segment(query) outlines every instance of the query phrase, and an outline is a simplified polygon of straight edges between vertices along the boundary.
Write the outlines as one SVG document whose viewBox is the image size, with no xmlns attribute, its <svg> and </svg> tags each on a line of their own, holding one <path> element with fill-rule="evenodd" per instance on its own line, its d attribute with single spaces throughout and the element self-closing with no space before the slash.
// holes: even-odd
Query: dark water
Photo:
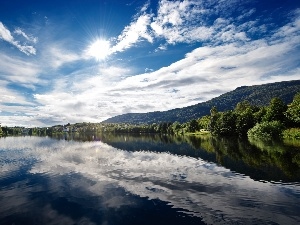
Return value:
<svg viewBox="0 0 300 225">
<path fill-rule="evenodd" d="M 185 137 L 151 136 L 111 135 L 101 135 L 71 136 L 67 135 L 55 138 L 43 137 L 14 137 L 0 138 L 0 224 L 99 224 L 103 225 L 118 224 L 300 224 L 300 148 L 294 143 L 265 143 L 235 139 L 225 139 Z"/>
</svg>

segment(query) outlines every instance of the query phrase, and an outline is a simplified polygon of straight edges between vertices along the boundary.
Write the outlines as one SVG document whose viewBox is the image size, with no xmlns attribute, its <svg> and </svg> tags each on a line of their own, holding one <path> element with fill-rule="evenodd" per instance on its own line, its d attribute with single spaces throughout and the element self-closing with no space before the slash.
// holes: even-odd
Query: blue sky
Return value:
<svg viewBox="0 0 300 225">
<path fill-rule="evenodd" d="M 205 101 L 243 85 L 253 85 L 290 80 L 299 80 L 300 74 L 300 2 L 293 0 L 267 0 L 263 1 L 243 0 L 186 0 L 182 1 L 152 0 L 147 1 L 141 0 L 87 0 L 83 1 L 75 0 L 46 1 L 32 0 L 5 0 L 0 3 L 0 119 L 2 126 L 44 126 L 80 122 L 98 122 L 113 116 L 131 112 L 139 112 L 162 111 L 191 105 Z"/>
</svg>

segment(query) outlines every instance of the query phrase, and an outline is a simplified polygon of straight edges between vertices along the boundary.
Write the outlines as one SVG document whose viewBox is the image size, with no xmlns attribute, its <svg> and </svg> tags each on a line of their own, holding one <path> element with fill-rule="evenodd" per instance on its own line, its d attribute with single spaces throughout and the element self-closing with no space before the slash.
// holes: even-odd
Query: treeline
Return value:
<svg viewBox="0 0 300 225">
<path fill-rule="evenodd" d="M 300 138 L 300 133 L 298 128 L 300 127 L 300 93 L 297 93 L 294 98 L 291 104 L 285 105 L 281 99 L 276 97 L 271 100 L 269 105 L 265 107 L 252 106 L 248 101 L 245 101 L 238 103 L 234 110 L 231 110 L 219 113 L 214 106 L 211 110 L 209 129 L 213 135 L 228 136 L 236 135 L 241 136 L 247 136 L 252 138 L 273 139 L 280 138 L 284 135 L 291 135 L 295 138 Z"/>
<path fill-rule="evenodd" d="M 5 136 L 22 135 L 39 135 L 44 136 L 42 135 L 47 135 L 47 128 L 41 128 L 37 127 L 33 128 L 28 128 L 16 126 L 14 127 L 6 127 L 8 126 L 1 127 L 0 125 L 0 136 Z"/>
<path fill-rule="evenodd" d="M 300 92 L 295 95 L 291 104 L 287 105 L 279 98 L 276 97 L 271 100 L 268 106 L 258 106 L 250 104 L 247 100 L 238 103 L 234 109 L 221 112 L 214 106 L 210 111 L 210 115 L 207 115 L 200 118 L 191 120 L 185 123 L 173 122 L 175 123 L 167 122 L 163 123 L 143 124 L 115 123 L 103 123 L 100 129 L 104 132 L 125 133 L 153 133 L 176 134 L 181 134 L 206 130 L 210 131 L 211 135 L 222 136 L 247 136 L 257 138 L 271 139 L 280 138 L 284 135 L 287 137 L 300 139 Z"/>
<path fill-rule="evenodd" d="M 69 133 L 76 133 L 74 132 L 83 133 L 89 133 L 100 132 L 101 130 L 101 124 L 99 123 L 87 123 L 83 122 L 85 123 L 81 123 L 71 124 L 70 123 L 63 125 L 57 125 L 50 127 L 37 127 L 29 128 L 16 126 L 14 127 L 6 127 L 8 126 L 1 127 L 0 125 L 0 136 L 6 136 L 27 135 L 48 136 L 56 135 L 54 134 Z"/>
</svg>

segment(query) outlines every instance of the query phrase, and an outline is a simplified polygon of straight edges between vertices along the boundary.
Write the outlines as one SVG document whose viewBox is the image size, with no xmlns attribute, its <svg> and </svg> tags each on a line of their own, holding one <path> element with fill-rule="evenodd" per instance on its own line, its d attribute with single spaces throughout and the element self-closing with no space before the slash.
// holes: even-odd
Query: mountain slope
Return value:
<svg viewBox="0 0 300 225">
<path fill-rule="evenodd" d="M 149 123 L 172 122 L 177 121 L 182 123 L 192 119 L 196 119 L 205 115 L 210 114 L 210 110 L 213 106 L 217 107 L 218 111 L 222 111 L 234 109 L 237 103 L 247 99 L 251 104 L 261 106 L 268 105 L 271 99 L 275 97 L 278 97 L 283 100 L 286 104 L 291 103 L 295 94 L 300 91 L 300 80 L 295 80 L 293 81 L 286 81 L 254 86 L 243 86 L 212 99 L 208 101 L 187 107 L 174 109 L 166 111 L 161 111 L 145 113 L 130 113 L 112 117 L 102 122 L 107 123 Z"/>
</svg>

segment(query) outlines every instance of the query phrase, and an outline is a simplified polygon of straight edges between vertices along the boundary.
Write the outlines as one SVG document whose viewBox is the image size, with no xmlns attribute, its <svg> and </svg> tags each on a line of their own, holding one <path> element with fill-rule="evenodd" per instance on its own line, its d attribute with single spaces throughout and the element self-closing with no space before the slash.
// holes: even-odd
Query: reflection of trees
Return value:
<svg viewBox="0 0 300 225">
<path fill-rule="evenodd" d="M 282 175 L 279 173 L 284 173 L 288 179 L 299 179 L 300 175 L 300 164 L 298 159 L 299 158 L 299 149 L 285 146 L 281 143 L 265 143 L 261 141 L 253 140 L 250 142 L 244 139 L 232 138 L 212 138 L 211 143 L 216 152 L 217 162 L 225 166 L 229 166 L 224 164 L 224 159 L 229 158 L 232 160 L 231 163 L 237 162 L 242 162 L 249 166 L 256 169 L 258 172 L 268 174 L 273 178 L 271 179 L 281 180 Z M 256 175 L 260 176 L 259 174 Z"/>
<path fill-rule="evenodd" d="M 211 161 L 222 165 L 225 167 L 240 173 L 248 175 L 255 179 L 278 180 L 284 180 L 291 181 L 300 178 L 300 154 L 299 147 L 295 146 L 288 146 L 281 143 L 267 143 L 255 140 L 248 141 L 247 139 L 233 138 L 219 138 L 211 136 L 190 136 L 151 134 L 141 134 L 137 133 L 133 134 L 93 133 L 78 134 L 80 133 L 68 134 L 57 135 L 56 138 L 60 139 L 82 141 L 101 141 L 116 148 L 128 151 L 143 151 L 166 152 L 179 155 L 185 155 L 193 157 L 199 157 L 207 161 Z"/>
<path fill-rule="evenodd" d="M 250 173 L 254 176 L 260 179 L 264 179 L 265 176 L 271 176 L 273 180 L 281 180 L 287 175 L 289 179 L 300 178 L 300 154 L 295 147 L 289 147 L 279 143 L 273 143 L 268 145 L 260 141 L 250 142 L 246 139 L 241 139 L 236 137 L 232 138 L 220 138 L 209 136 L 187 136 L 149 135 L 140 135 L 142 134 L 132 135 L 127 134 L 119 135 L 114 135 L 110 134 L 111 139 L 108 141 L 107 139 L 103 139 L 103 141 L 115 147 L 128 150 L 140 150 L 161 151 L 159 152 L 167 151 L 178 154 L 183 154 L 191 156 L 198 156 L 206 160 L 212 160 L 209 154 L 205 154 L 204 151 L 211 154 L 214 154 L 215 158 L 213 161 L 228 168 L 236 170 L 241 173 L 247 174 Z M 126 139 L 127 146 L 125 148 L 124 141 Z"/>
<path fill-rule="evenodd" d="M 257 140 L 255 140 L 249 139 L 250 143 L 255 146 L 259 149 L 261 150 L 261 154 L 264 160 L 271 164 L 275 165 L 283 171 L 287 175 L 291 177 L 295 175 L 299 175 L 300 171 L 300 165 L 299 160 L 297 160 L 299 157 L 299 148 L 295 147 L 289 147 L 282 144 L 284 143 L 278 142 L 265 142 Z"/>
</svg>

